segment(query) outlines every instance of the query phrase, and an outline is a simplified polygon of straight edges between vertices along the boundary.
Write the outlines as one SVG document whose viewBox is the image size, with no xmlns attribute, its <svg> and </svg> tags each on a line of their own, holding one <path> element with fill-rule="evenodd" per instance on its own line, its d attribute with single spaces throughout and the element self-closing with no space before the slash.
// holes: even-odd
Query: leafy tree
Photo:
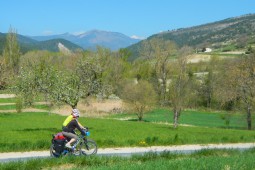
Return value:
<svg viewBox="0 0 255 170">
<path fill-rule="evenodd" d="M 1 58 L 4 58 L 0 56 L 0 90 L 5 89 L 7 84 L 8 75 L 6 69 L 3 59 Z"/>
<path fill-rule="evenodd" d="M 31 65 L 30 69 L 22 69 L 16 88 L 18 93 L 19 93 L 24 97 L 27 104 L 31 104 L 37 94 L 45 94 L 52 102 L 57 103 L 65 103 L 69 105 L 73 108 L 76 107 L 81 97 L 85 98 L 90 95 L 95 94 L 99 92 L 99 90 L 103 89 L 98 77 L 101 73 L 100 67 L 96 65 L 95 66 L 96 62 L 92 59 L 87 58 L 86 60 L 81 60 L 77 62 L 75 69 L 71 71 L 69 70 L 65 71 L 56 69 L 52 66 L 47 64 L 43 61 L 36 65 Z"/>
<path fill-rule="evenodd" d="M 131 71 L 134 78 L 135 76 L 138 81 L 141 79 L 142 80 L 152 81 L 153 75 L 154 66 L 152 61 L 150 60 L 137 60 L 132 63 L 132 69 Z"/>
<path fill-rule="evenodd" d="M 216 87 L 217 72 L 217 68 L 219 65 L 219 60 L 217 56 L 212 56 L 212 57 L 208 63 L 206 63 L 206 67 L 207 67 L 205 71 L 207 72 L 207 75 L 206 73 L 202 82 L 201 87 L 202 95 L 205 101 L 206 105 L 206 107 L 211 108 L 212 106 L 213 99 L 214 95 L 214 90 Z"/>
<path fill-rule="evenodd" d="M 137 83 L 138 84 L 132 83 L 125 83 L 121 94 L 121 98 L 126 102 L 131 105 L 132 108 L 136 113 L 139 121 L 142 121 L 145 112 L 151 109 L 152 107 L 156 102 L 156 94 L 152 85 L 147 81 L 142 80 Z"/>
<path fill-rule="evenodd" d="M 100 47 L 98 47 L 96 53 L 95 51 L 92 55 L 94 59 L 95 65 L 100 68 L 100 75 L 98 75 L 101 84 L 104 84 L 101 89 L 100 94 L 102 98 L 108 97 L 111 93 L 115 93 L 115 95 L 118 91 L 118 87 L 120 82 L 125 79 L 125 78 L 130 77 L 130 71 L 131 65 L 127 60 L 130 54 L 127 50 L 123 49 L 118 50 L 120 51 L 112 52 L 108 49 Z"/>
<path fill-rule="evenodd" d="M 7 34 L 5 46 L 3 53 L 4 61 L 6 66 L 8 70 L 13 70 L 11 71 L 15 74 L 18 74 L 19 70 L 20 56 L 20 48 L 17 40 L 17 36 L 16 30 L 10 27 L 8 34 Z"/>
<path fill-rule="evenodd" d="M 253 50 L 250 55 L 245 55 L 238 59 L 232 61 L 228 61 L 228 65 L 227 63 L 222 70 L 220 79 L 219 83 L 220 87 L 218 88 L 217 89 L 217 94 L 219 99 L 221 99 L 222 104 L 225 104 L 230 102 L 234 102 L 236 106 L 239 106 L 243 110 L 245 110 L 246 114 L 247 127 L 250 131 L 252 127 L 252 108 L 254 107 L 255 97 L 255 56 Z"/>
</svg>

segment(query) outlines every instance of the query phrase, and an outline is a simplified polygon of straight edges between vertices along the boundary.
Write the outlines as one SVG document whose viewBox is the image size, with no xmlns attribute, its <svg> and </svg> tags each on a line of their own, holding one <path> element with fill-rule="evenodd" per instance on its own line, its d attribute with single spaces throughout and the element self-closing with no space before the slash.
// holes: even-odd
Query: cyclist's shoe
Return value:
<svg viewBox="0 0 255 170">
<path fill-rule="evenodd" d="M 65 146 L 67 148 L 73 149 L 72 148 L 72 146 L 71 145 L 67 143 Z"/>
</svg>

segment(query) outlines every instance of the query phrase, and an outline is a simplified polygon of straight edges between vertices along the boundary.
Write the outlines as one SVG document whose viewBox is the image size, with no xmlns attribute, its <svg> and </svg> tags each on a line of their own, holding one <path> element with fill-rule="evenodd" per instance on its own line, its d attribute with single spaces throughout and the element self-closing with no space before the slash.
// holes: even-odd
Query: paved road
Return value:
<svg viewBox="0 0 255 170">
<path fill-rule="evenodd" d="M 190 153 L 204 149 L 236 149 L 243 150 L 251 148 L 255 148 L 255 143 L 238 143 L 234 144 L 217 144 L 195 145 L 183 145 L 167 146 L 163 146 L 141 147 L 137 147 L 115 148 L 110 148 L 100 149 L 99 147 L 97 155 L 104 156 L 130 156 L 134 154 L 143 154 L 147 152 L 156 152 L 158 153 L 166 151 L 176 153 Z M 30 159 L 35 158 L 43 158 L 50 157 L 50 155 L 49 151 L 33 151 L 29 152 L 16 152 L 0 153 L 0 162 L 6 162 L 13 161 Z"/>
</svg>

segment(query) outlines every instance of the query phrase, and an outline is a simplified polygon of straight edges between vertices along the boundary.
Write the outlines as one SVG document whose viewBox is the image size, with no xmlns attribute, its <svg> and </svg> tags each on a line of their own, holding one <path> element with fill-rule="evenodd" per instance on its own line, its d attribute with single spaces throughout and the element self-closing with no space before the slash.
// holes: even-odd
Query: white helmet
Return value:
<svg viewBox="0 0 255 170">
<path fill-rule="evenodd" d="M 74 109 L 73 108 L 72 113 L 74 117 L 79 117 L 80 115 L 80 114 L 78 109 Z"/>
</svg>

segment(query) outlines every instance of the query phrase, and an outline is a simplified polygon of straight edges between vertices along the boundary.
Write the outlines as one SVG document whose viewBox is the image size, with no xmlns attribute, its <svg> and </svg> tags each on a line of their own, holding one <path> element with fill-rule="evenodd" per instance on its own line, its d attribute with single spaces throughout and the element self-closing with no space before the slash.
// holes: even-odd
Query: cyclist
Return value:
<svg viewBox="0 0 255 170">
<path fill-rule="evenodd" d="M 77 141 L 78 137 L 75 133 L 74 130 L 77 128 L 81 133 L 81 134 L 85 136 L 85 132 L 82 130 L 85 129 L 78 121 L 78 117 L 79 119 L 80 114 L 78 109 L 72 109 L 72 113 L 66 118 L 63 124 L 63 132 L 62 132 L 64 136 L 70 139 L 71 139 L 65 146 L 68 148 L 72 148 L 72 144 Z"/>
</svg>

